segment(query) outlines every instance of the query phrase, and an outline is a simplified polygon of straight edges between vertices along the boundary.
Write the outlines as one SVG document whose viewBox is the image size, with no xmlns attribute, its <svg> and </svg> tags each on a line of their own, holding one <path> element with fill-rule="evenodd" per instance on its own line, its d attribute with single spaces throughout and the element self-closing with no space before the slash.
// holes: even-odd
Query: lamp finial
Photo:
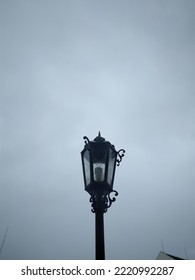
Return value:
<svg viewBox="0 0 195 280">
<path fill-rule="evenodd" d="M 104 142 L 105 140 L 106 139 L 102 137 L 100 131 L 99 131 L 98 135 L 94 140 L 94 141 L 99 142 Z"/>
</svg>

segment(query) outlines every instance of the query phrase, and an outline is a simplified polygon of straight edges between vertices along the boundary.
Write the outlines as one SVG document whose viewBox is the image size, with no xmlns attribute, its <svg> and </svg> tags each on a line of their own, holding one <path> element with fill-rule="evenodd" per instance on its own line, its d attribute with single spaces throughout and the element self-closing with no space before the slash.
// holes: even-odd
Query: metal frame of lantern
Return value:
<svg viewBox="0 0 195 280">
<path fill-rule="evenodd" d="M 124 148 L 119 150 L 120 151 L 116 151 L 114 146 L 109 141 L 105 141 L 105 138 L 101 137 L 100 131 L 98 135 L 93 141 L 89 141 L 88 137 L 84 136 L 85 144 L 83 151 L 81 153 L 83 171 L 84 179 L 85 190 L 90 194 L 90 201 L 92 208 L 92 212 L 96 213 L 98 211 L 105 213 L 107 210 L 116 199 L 117 198 L 111 196 L 112 193 L 116 197 L 119 193 L 113 189 L 114 178 L 116 165 L 119 166 L 125 152 Z"/>
</svg>

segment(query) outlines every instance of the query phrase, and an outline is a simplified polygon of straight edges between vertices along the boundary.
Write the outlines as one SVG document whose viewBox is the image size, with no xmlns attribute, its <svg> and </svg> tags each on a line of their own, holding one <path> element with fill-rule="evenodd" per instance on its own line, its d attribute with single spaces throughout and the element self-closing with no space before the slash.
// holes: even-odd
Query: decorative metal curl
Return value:
<svg viewBox="0 0 195 280">
<path fill-rule="evenodd" d="M 84 143 L 87 145 L 90 141 L 88 137 L 86 136 L 84 136 L 83 139 L 84 139 Z"/>
<path fill-rule="evenodd" d="M 122 161 L 122 159 L 124 156 L 125 150 L 124 149 L 120 149 L 117 153 L 117 158 L 118 156 L 117 160 L 116 158 L 117 166 L 119 166 L 121 161 Z"/>
<path fill-rule="evenodd" d="M 118 196 L 118 192 L 114 190 L 113 191 L 106 195 L 97 195 L 99 196 L 91 195 L 91 196 L 89 200 L 91 204 L 92 209 L 90 210 L 94 213 L 101 212 L 106 213 L 108 208 L 110 208 L 113 202 L 116 201 L 116 198 L 114 197 L 111 198 L 111 193 L 114 193 L 114 196 Z"/>
<path fill-rule="evenodd" d="M 114 196 L 118 196 L 118 192 L 115 190 L 114 190 L 106 196 L 106 212 L 108 207 L 109 208 L 112 204 L 112 203 L 116 201 L 116 198 L 114 197 L 111 198 L 110 195 L 112 193 L 114 193 Z"/>
<path fill-rule="evenodd" d="M 96 211 L 96 197 L 93 195 L 92 194 L 89 200 L 91 204 L 92 209 L 91 210 L 94 214 Z"/>
</svg>

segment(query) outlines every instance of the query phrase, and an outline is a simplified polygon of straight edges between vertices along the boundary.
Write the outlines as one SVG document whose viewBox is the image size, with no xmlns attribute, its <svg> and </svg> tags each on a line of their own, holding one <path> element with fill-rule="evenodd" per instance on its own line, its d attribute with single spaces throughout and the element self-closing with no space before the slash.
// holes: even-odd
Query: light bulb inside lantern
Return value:
<svg viewBox="0 0 195 280">
<path fill-rule="evenodd" d="M 103 171 L 101 167 L 96 167 L 95 170 L 95 177 L 96 181 L 102 181 L 103 177 Z"/>
<path fill-rule="evenodd" d="M 105 165 L 103 164 L 95 164 L 94 169 L 94 180 L 98 182 L 104 181 L 104 173 Z"/>
</svg>

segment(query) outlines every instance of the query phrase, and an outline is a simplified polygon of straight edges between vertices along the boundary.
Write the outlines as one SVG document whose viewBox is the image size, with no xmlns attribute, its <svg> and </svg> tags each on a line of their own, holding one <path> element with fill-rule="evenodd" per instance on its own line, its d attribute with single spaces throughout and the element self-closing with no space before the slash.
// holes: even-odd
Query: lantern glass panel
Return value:
<svg viewBox="0 0 195 280">
<path fill-rule="evenodd" d="M 91 180 L 90 171 L 90 157 L 89 150 L 86 150 L 84 153 L 83 158 L 84 168 L 84 172 L 86 184 L 87 185 L 89 184 Z"/>
<path fill-rule="evenodd" d="M 111 185 L 113 181 L 115 167 L 116 161 L 116 152 L 112 149 L 110 147 L 109 152 L 108 168 L 107 182 L 109 182 L 107 183 Z"/>
</svg>

